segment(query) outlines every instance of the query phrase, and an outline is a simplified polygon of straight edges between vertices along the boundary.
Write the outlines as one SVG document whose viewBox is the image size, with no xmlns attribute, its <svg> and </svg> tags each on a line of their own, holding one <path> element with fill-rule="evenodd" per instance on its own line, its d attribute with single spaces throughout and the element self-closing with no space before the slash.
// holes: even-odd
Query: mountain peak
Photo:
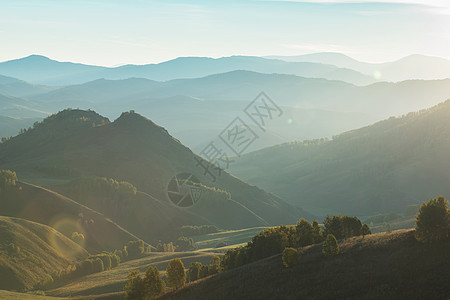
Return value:
<svg viewBox="0 0 450 300">
<path fill-rule="evenodd" d="M 169 134 L 164 128 L 156 124 L 149 119 L 137 113 L 133 109 L 127 112 L 123 112 L 119 118 L 114 121 L 114 124 L 122 128 L 133 129 L 138 130 L 136 131 L 149 130 L 147 129 L 162 131 L 166 134 Z"/>
<path fill-rule="evenodd" d="M 77 125 L 84 126 L 82 125 L 97 126 L 102 125 L 110 123 L 109 119 L 104 117 L 100 115 L 94 111 L 90 110 L 86 110 L 74 109 L 69 108 L 64 110 L 50 116 L 45 119 L 41 124 L 46 125 L 46 126 L 64 123 L 66 128 L 68 123 L 71 126 L 76 127 Z"/>
<path fill-rule="evenodd" d="M 33 55 L 30 55 L 26 57 L 24 57 L 21 59 L 20 60 L 37 61 L 51 61 L 51 59 L 45 56 L 36 54 L 31 54 Z"/>
</svg>

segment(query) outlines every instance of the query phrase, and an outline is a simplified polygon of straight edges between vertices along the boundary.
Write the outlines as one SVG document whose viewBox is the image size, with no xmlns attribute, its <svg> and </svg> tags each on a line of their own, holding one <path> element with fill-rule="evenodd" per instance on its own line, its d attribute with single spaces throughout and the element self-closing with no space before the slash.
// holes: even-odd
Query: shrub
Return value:
<svg viewBox="0 0 450 300">
<path fill-rule="evenodd" d="M 45 290 L 49 289 L 53 287 L 54 281 L 53 277 L 50 275 L 48 273 L 38 286 L 41 289 Z"/>
<path fill-rule="evenodd" d="M 81 245 L 84 243 L 85 238 L 83 234 L 82 233 L 74 232 L 73 232 L 71 236 L 72 241 L 73 241 L 78 244 Z"/>
<path fill-rule="evenodd" d="M 192 238 L 183 237 L 179 237 L 175 243 L 176 251 L 180 252 L 183 251 L 192 251 L 197 249 L 197 247 L 195 243 Z"/>
<path fill-rule="evenodd" d="M 334 256 L 338 254 L 339 254 L 339 247 L 336 239 L 334 235 L 330 234 L 328 234 L 326 239 L 323 245 L 322 251 L 324 255 L 328 257 L 330 256 Z"/>
<path fill-rule="evenodd" d="M 215 247 L 216 248 L 226 247 L 228 245 L 224 242 L 220 242 L 216 244 Z"/>
<path fill-rule="evenodd" d="M 296 249 L 294 248 L 285 248 L 283 252 L 282 257 L 283 265 L 288 268 L 290 268 L 294 266 L 298 263 L 298 253 Z"/>
<path fill-rule="evenodd" d="M 136 241 L 131 241 L 127 243 L 126 247 L 128 255 L 131 258 L 135 258 L 140 256 L 144 253 L 145 249 L 145 246 L 143 241 L 142 240 L 138 240 Z"/>
<path fill-rule="evenodd" d="M 112 268 L 117 267 L 120 263 L 120 257 L 118 255 L 114 254 L 113 254 L 109 257 L 111 257 L 111 266 Z"/>
<path fill-rule="evenodd" d="M 193 236 L 202 235 L 206 234 L 219 232 L 219 230 L 217 226 L 211 225 L 191 226 L 187 225 L 181 227 L 180 230 L 182 236 Z"/>
<path fill-rule="evenodd" d="M 19 254 L 21 250 L 19 246 L 15 245 L 14 243 L 10 243 L 9 245 L 8 243 L 7 249 L 8 253 L 10 256 L 14 256 Z"/>
<path fill-rule="evenodd" d="M 442 196 L 440 196 L 436 199 L 432 199 L 426 203 L 423 203 L 420 207 L 418 215 L 416 217 L 416 230 L 415 235 L 416 239 L 422 242 L 433 242 L 445 239 L 449 237 L 450 223 L 450 214 L 448 206 L 448 201 Z"/>
</svg>

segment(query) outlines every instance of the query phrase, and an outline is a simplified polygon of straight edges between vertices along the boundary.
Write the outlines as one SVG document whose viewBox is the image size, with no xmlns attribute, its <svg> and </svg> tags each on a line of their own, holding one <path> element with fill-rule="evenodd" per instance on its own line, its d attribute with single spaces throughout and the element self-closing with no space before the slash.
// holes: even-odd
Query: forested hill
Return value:
<svg viewBox="0 0 450 300">
<path fill-rule="evenodd" d="M 424 199 L 430 199 L 437 194 L 450 195 L 450 174 L 446 171 L 450 170 L 450 130 L 448 121 L 450 117 L 450 100 L 430 109 L 383 121 L 370 126 L 344 133 L 329 141 L 325 139 L 319 140 L 288 143 L 268 148 L 245 155 L 237 160 L 232 166 L 232 172 L 250 183 L 257 185 L 307 209 L 316 214 L 335 212 L 362 215 L 393 211 L 403 211 L 407 205 L 420 203 Z"/>
<path fill-rule="evenodd" d="M 58 182 L 66 182 L 85 176 L 105 177 L 128 182 L 151 198 L 142 201 L 148 209 L 159 212 L 160 216 L 166 216 L 166 221 L 180 227 L 180 220 L 190 219 L 193 224 L 213 224 L 223 228 L 240 228 L 295 223 L 299 217 L 311 217 L 307 213 L 287 203 L 281 199 L 224 172 L 219 177 L 216 173 L 216 181 L 199 166 L 194 153 L 174 138 L 163 128 L 133 111 L 124 113 L 116 120 L 112 122 L 92 111 L 72 110 L 65 110 L 44 120 L 33 128 L 11 139 L 0 145 L 0 168 L 15 170 L 20 178 L 25 178 L 30 182 L 46 180 L 53 188 L 57 189 Z M 182 210 L 173 205 L 167 194 L 168 184 L 173 176 L 186 171 L 196 176 L 202 184 L 212 189 L 218 189 L 229 193 L 230 197 L 207 197 L 193 206 Z M 146 232 L 150 235 L 151 231 L 160 230 L 154 223 Z M 127 229 L 129 224 L 124 221 L 121 226 Z M 187 213 L 189 218 L 176 217 Z M 127 212 L 130 219 L 134 218 L 132 212 Z M 130 205 L 138 210 L 139 205 Z M 140 198 L 146 198 L 141 194 Z M 124 211 L 123 217 L 127 216 Z"/>
</svg>

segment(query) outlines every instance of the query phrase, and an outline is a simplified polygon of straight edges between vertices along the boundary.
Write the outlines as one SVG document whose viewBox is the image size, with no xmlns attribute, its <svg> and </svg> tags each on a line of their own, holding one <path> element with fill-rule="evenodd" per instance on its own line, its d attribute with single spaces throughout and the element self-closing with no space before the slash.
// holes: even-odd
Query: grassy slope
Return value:
<svg viewBox="0 0 450 300">
<path fill-rule="evenodd" d="M 267 227 L 255 227 L 253 228 L 249 228 L 237 230 L 222 231 L 217 233 L 213 233 L 204 235 L 194 236 L 192 238 L 196 243 L 199 249 L 204 251 L 217 250 L 223 250 L 232 247 L 236 247 L 241 244 L 249 242 L 252 238 Z M 227 245 L 226 247 L 214 248 L 219 243 L 224 243 Z"/>
<path fill-rule="evenodd" d="M 402 212 L 408 204 L 416 204 L 441 194 L 445 196 L 450 194 L 449 181 L 450 175 L 447 171 L 450 167 L 450 130 L 448 126 L 448 120 L 450 116 L 450 100 L 431 109 L 399 118 L 392 118 L 367 127 L 345 133 L 330 141 L 317 144 L 289 143 L 254 152 L 236 159 L 236 163 L 232 165 L 232 172 L 244 179 L 295 203 L 316 214 L 324 214 L 332 212 L 361 215 L 371 215 L 377 213 L 396 211 Z"/>
<path fill-rule="evenodd" d="M 89 255 L 84 249 L 52 228 L 44 225 L 22 219 L 6 217 L 1 216 L 0 219 L 0 289 L 20 290 L 32 288 L 36 284 L 43 280 L 47 274 L 66 268 L 70 264 L 85 258 Z M 20 252 L 16 254 L 8 254 L 8 245 L 12 243 L 20 248 Z"/>
<path fill-rule="evenodd" d="M 143 258 L 121 263 L 118 267 L 111 270 L 89 275 L 81 278 L 65 286 L 52 290 L 46 292 L 46 294 L 56 296 L 76 296 L 99 295 L 123 292 L 124 287 L 129 273 L 134 270 L 140 270 L 142 274 L 149 266 L 155 266 L 161 271 L 163 276 L 165 275 L 165 270 L 170 260 L 174 258 L 180 258 L 187 269 L 192 262 L 201 262 L 208 265 L 213 254 L 208 253 L 192 252 L 177 252 L 175 253 L 152 253 Z"/>
<path fill-rule="evenodd" d="M 305 299 L 446 299 L 450 296 L 450 283 L 447 278 L 450 267 L 450 241 L 435 247 L 421 244 L 413 238 L 414 230 L 401 230 L 390 233 L 375 234 L 370 236 L 349 238 L 340 242 L 341 254 L 335 258 L 325 259 L 321 253 L 321 245 L 315 245 L 303 248 L 299 265 L 291 269 L 283 268 L 280 254 L 251 264 L 198 281 L 164 296 L 160 299 Z"/>
<path fill-rule="evenodd" d="M 91 209 L 81 205 L 70 199 L 54 192 L 40 187 L 24 183 L 19 183 L 22 189 L 13 194 L 7 195 L 0 195 L 0 210 L 2 215 L 14 217 L 18 217 L 33 221 L 53 227 L 69 238 L 75 230 L 84 234 L 86 238 L 86 242 L 84 246 L 90 251 L 95 252 L 104 250 L 121 249 L 125 243 L 131 240 L 137 239 L 136 237 L 99 213 Z"/>
<path fill-rule="evenodd" d="M 23 293 L 15 292 L 0 290 L 0 299 L 11 300 L 44 300 L 48 299 L 51 300 L 64 299 L 66 298 L 53 297 L 40 295 L 29 293 Z"/>
</svg>

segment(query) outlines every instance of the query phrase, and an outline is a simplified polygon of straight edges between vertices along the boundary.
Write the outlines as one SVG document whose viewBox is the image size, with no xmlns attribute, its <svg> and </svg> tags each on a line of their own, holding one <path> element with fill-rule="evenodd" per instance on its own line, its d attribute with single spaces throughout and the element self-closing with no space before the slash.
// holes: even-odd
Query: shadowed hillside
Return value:
<svg viewBox="0 0 450 300">
<path fill-rule="evenodd" d="M 433 246 L 418 243 L 414 237 L 414 230 L 404 230 L 390 233 L 377 234 L 364 237 L 356 237 L 341 241 L 339 245 L 341 253 L 336 257 L 326 259 L 322 253 L 320 244 L 302 248 L 298 266 L 288 269 L 282 265 L 281 254 L 200 280 L 159 298 L 162 299 L 323 299 L 448 299 L 450 288 L 448 273 L 450 265 L 449 241 Z"/>
<path fill-rule="evenodd" d="M 237 159 L 231 168 L 233 173 L 251 183 L 256 184 L 317 214 L 323 214 L 331 210 L 335 212 L 364 215 L 394 211 L 403 212 L 407 205 L 420 203 L 421 199 L 429 199 L 437 194 L 448 195 L 450 191 L 448 183 L 450 179 L 447 171 L 450 167 L 450 131 L 448 124 L 450 113 L 450 100 L 430 109 L 398 118 L 392 118 L 367 127 L 341 134 L 330 141 L 319 140 L 289 143 L 254 152 Z"/>
</svg>

